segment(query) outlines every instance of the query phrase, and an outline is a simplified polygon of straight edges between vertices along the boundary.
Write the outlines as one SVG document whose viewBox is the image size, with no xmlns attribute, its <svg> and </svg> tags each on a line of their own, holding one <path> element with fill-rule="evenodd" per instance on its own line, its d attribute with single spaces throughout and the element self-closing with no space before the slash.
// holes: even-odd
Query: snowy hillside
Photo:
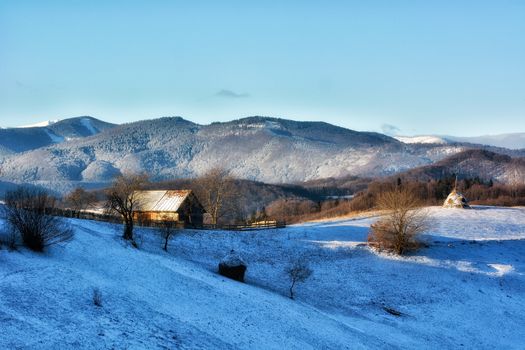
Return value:
<svg viewBox="0 0 525 350">
<path fill-rule="evenodd" d="M 525 149 L 525 133 L 524 132 L 520 133 L 514 133 L 494 135 L 489 135 L 473 137 L 465 137 L 449 136 L 445 136 L 446 139 L 457 142 L 466 142 L 475 144 L 492 145 L 490 146 L 502 147 L 512 149 Z"/>
<path fill-rule="evenodd" d="M 483 150 L 474 149 L 458 153 L 450 156 L 442 160 L 429 165 L 409 170 L 403 173 L 397 175 L 404 178 L 414 180 L 427 181 L 431 179 L 440 179 L 454 174 L 460 178 L 473 178 L 477 177 L 485 181 L 491 180 L 502 183 L 511 184 L 525 184 L 525 158 L 513 158 L 509 156 Z"/>
<path fill-rule="evenodd" d="M 110 224 L 77 220 L 70 220 L 76 231 L 76 239 L 62 247 L 54 247 L 41 256 L 25 250 L 11 252 L 0 249 L 0 348 L 120 348 L 307 349 L 408 348 L 520 349 L 525 335 L 525 262 L 525 208 L 477 207 L 473 210 L 429 209 L 434 221 L 433 227 L 426 237 L 428 247 L 411 256 L 401 258 L 375 253 L 364 245 L 368 228 L 375 218 L 351 219 L 297 225 L 282 230 L 243 232 L 186 231 L 171 242 L 169 253 L 163 253 L 154 229 L 138 229 L 140 250 L 129 247 L 119 239 L 120 228 Z M 297 301 L 286 298 L 288 284 L 283 269 L 293 256 L 306 256 L 315 274 L 297 288 Z M 241 253 L 248 266 L 246 284 L 226 280 L 215 273 L 218 261 L 232 248 Z M 93 306 L 92 288 L 100 288 L 103 307 Z M 399 311 L 401 316 L 390 315 L 386 310 Z"/>
<path fill-rule="evenodd" d="M 510 133 L 508 134 L 490 135 L 466 137 L 458 136 L 438 136 L 434 135 L 410 136 L 395 136 L 394 138 L 406 144 L 437 144 L 460 143 L 465 143 L 490 146 L 511 149 L 516 150 L 521 149 L 525 149 L 525 133 Z"/>
</svg>

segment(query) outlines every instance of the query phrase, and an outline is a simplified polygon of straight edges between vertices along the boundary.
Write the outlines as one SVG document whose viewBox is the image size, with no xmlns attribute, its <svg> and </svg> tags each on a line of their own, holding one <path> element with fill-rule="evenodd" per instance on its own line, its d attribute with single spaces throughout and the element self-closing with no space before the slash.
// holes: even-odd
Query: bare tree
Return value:
<svg viewBox="0 0 525 350">
<path fill-rule="evenodd" d="M 86 210 L 96 202 L 96 196 L 93 192 L 89 192 L 80 187 L 78 187 L 72 191 L 66 196 L 65 201 L 66 206 L 73 210 L 77 217 L 81 212 Z"/>
<path fill-rule="evenodd" d="M 286 267 L 285 272 L 288 276 L 290 280 L 291 284 L 289 288 L 290 298 L 294 300 L 294 289 L 297 283 L 303 283 L 312 275 L 313 271 L 309 267 L 307 262 L 305 258 L 297 258 L 290 262 L 289 266 Z"/>
<path fill-rule="evenodd" d="M 160 233 L 163 243 L 163 249 L 168 252 L 168 244 L 171 239 L 177 234 L 178 230 L 177 226 L 177 222 L 174 221 L 168 218 L 163 218 L 160 229 Z"/>
<path fill-rule="evenodd" d="M 140 201 L 140 199 L 136 192 L 144 187 L 148 182 L 148 176 L 143 174 L 139 174 L 137 175 L 118 176 L 113 183 L 111 187 L 106 190 L 106 207 L 108 211 L 116 213 L 122 217 L 124 224 L 123 238 L 127 240 L 133 241 L 134 216 L 133 216 L 135 208 Z"/>
<path fill-rule="evenodd" d="M 219 167 L 211 169 L 205 174 L 195 180 L 194 185 L 195 191 L 198 198 L 208 213 L 211 217 L 211 224 L 216 225 L 218 222 L 225 209 L 229 207 L 233 207 L 235 200 L 235 195 L 234 178 L 230 175 L 228 171 Z"/>
<path fill-rule="evenodd" d="M 397 254 L 403 254 L 408 250 L 417 248 L 419 244 L 417 236 L 426 230 L 429 225 L 429 218 L 428 213 L 421 208 L 421 203 L 418 197 L 411 191 L 406 188 L 396 188 L 396 189 L 380 193 L 377 199 L 377 205 L 378 209 L 386 211 L 385 216 L 372 225 L 368 240 L 371 245 L 377 247 L 378 249 L 390 251 Z"/>
<path fill-rule="evenodd" d="M 73 231 L 64 223 L 63 219 L 52 215 L 56 205 L 56 199 L 44 190 L 21 187 L 17 189 L 6 193 L 5 200 L 5 204 L 6 218 L 11 230 L 19 234 L 24 244 L 33 251 L 43 251 L 46 246 L 70 240 L 73 236 Z"/>
</svg>

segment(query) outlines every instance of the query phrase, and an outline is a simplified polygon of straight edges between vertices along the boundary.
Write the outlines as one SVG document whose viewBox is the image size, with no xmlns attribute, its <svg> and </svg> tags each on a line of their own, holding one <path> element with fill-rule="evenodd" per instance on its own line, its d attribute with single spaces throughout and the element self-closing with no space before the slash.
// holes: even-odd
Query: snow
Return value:
<svg viewBox="0 0 525 350">
<path fill-rule="evenodd" d="M 137 201 L 136 206 L 137 211 L 166 212 L 176 212 L 184 202 L 191 192 L 190 190 L 143 190 L 141 191 L 135 191 L 134 194 Z"/>
<path fill-rule="evenodd" d="M 507 148 L 516 150 L 525 148 L 525 133 L 511 133 L 507 134 L 490 135 L 463 137 L 465 136 L 456 136 L 444 135 L 440 136 L 436 135 L 412 136 L 393 136 L 398 140 L 404 143 L 413 143 L 446 144 L 450 143 L 461 142 Z"/>
<path fill-rule="evenodd" d="M 80 122 L 86 129 L 88 129 L 91 134 L 94 135 L 98 133 L 97 128 L 96 130 L 92 124 L 91 120 L 88 118 L 82 118 L 81 117 Z"/>
<path fill-rule="evenodd" d="M 59 136 L 54 133 L 50 130 L 46 128 L 43 129 L 52 141 L 54 143 L 60 143 L 64 141 L 64 137 Z"/>
<path fill-rule="evenodd" d="M 220 263 L 230 267 L 242 266 L 246 266 L 246 264 L 240 255 L 233 250 L 223 258 L 220 262 Z"/>
<path fill-rule="evenodd" d="M 489 135 L 468 137 L 446 136 L 443 137 L 454 142 L 465 142 L 477 144 L 489 145 L 497 147 L 502 147 L 510 149 L 525 149 L 525 133 L 521 132 L 522 133 L 514 133 L 493 135 Z"/>
<path fill-rule="evenodd" d="M 76 232 L 76 238 L 66 245 L 54 247 L 44 254 L 35 254 L 23 249 L 16 251 L 0 250 L 0 348 L 119 348 L 308 349 L 401 348 L 408 349 L 439 348 L 491 349 L 495 348 L 520 349 L 525 335 L 525 263 L 525 208 L 474 207 L 470 211 L 431 207 L 432 229 L 423 236 L 428 247 L 412 255 L 401 257 L 375 252 L 365 245 L 368 228 L 378 217 L 365 217 L 299 224 L 284 229 L 243 232 L 185 230 L 170 242 L 169 253 L 162 252 L 160 239 L 154 229 L 138 228 L 136 232 L 140 249 L 131 248 L 119 238 L 121 226 L 106 223 L 80 220 L 70 220 Z M 314 273 L 305 283 L 297 285 L 295 301 L 288 299 L 288 281 L 284 271 L 290 260 L 306 256 Z M 233 248 L 248 265 L 245 284 L 223 278 L 216 273 L 217 264 Z M 102 307 L 95 307 L 91 299 L 94 287 L 102 292 Z M 399 318 L 391 314 L 386 309 L 401 312 Z"/>
<path fill-rule="evenodd" d="M 404 143 L 410 144 L 414 143 L 429 144 L 447 144 L 448 142 L 444 139 L 440 137 L 436 136 L 426 135 L 428 136 L 395 136 L 394 138 Z"/>
<path fill-rule="evenodd" d="M 252 122 L 220 123 L 204 126 L 196 125 L 173 117 L 132 123 L 116 127 L 107 133 L 100 133 L 91 137 L 78 137 L 76 119 L 72 125 L 77 138 L 66 144 L 57 144 L 22 153 L 6 156 L 3 165 L 3 177 L 11 182 L 22 181 L 35 184 L 39 181 L 66 182 L 61 188 L 74 187 L 77 181 L 104 181 L 105 175 L 90 171 L 90 164 L 104 160 L 113 172 L 146 172 L 154 174 L 160 180 L 201 175 L 214 166 L 225 166 L 237 177 L 272 183 L 290 183 L 330 177 L 340 177 L 352 175 L 369 177 L 386 175 L 435 162 L 464 149 L 445 145 L 431 147 L 414 145 L 398 148 L 397 143 L 378 135 L 356 132 L 324 124 L 313 127 L 311 123 L 302 123 L 254 118 Z M 95 127 L 99 125 L 94 119 L 79 117 L 88 121 Z M 78 175 L 87 169 L 86 177 Z M 81 127 L 83 135 L 88 131 Z M 79 166 L 70 167 L 71 162 Z M 38 162 L 38 170 L 34 167 Z M 105 181 L 112 180 L 108 176 Z"/>
<path fill-rule="evenodd" d="M 55 119 L 57 120 L 50 120 L 39 122 L 33 124 L 27 125 L 19 126 L 16 128 L 25 128 L 42 127 L 46 127 L 52 125 L 56 123 L 61 120 Z"/>
</svg>

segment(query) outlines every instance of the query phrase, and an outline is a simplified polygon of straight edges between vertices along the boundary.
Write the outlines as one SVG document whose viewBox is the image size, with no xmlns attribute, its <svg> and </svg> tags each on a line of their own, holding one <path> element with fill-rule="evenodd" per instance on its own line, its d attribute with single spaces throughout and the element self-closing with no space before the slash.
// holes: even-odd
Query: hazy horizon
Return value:
<svg viewBox="0 0 525 350">
<path fill-rule="evenodd" d="M 525 132 L 525 20 L 525 3 L 520 1 L 410 2 L 371 1 L 324 4 L 297 1 L 250 4 L 238 1 L 222 2 L 125 2 L 11 1 L 0 2 L 0 125 L 12 127 L 80 115 L 90 115 L 116 124 L 176 114 L 201 124 L 260 115 L 307 121 L 319 120 L 354 130 L 373 131 L 399 135 L 437 135 L 472 136 Z"/>
</svg>

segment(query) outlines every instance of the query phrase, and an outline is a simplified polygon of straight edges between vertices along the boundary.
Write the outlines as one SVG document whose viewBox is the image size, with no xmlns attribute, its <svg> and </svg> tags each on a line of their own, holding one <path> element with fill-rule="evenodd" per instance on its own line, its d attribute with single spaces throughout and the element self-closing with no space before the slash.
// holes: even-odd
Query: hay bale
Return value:
<svg viewBox="0 0 525 350">
<path fill-rule="evenodd" d="M 219 264 L 219 274 L 221 275 L 237 281 L 244 282 L 244 277 L 247 266 L 243 259 L 242 259 L 240 255 L 233 250 L 222 259 Z"/>
<path fill-rule="evenodd" d="M 444 208 L 469 208 L 469 205 L 467 199 L 460 193 L 455 190 L 453 190 L 448 196 L 443 205 Z"/>
</svg>

